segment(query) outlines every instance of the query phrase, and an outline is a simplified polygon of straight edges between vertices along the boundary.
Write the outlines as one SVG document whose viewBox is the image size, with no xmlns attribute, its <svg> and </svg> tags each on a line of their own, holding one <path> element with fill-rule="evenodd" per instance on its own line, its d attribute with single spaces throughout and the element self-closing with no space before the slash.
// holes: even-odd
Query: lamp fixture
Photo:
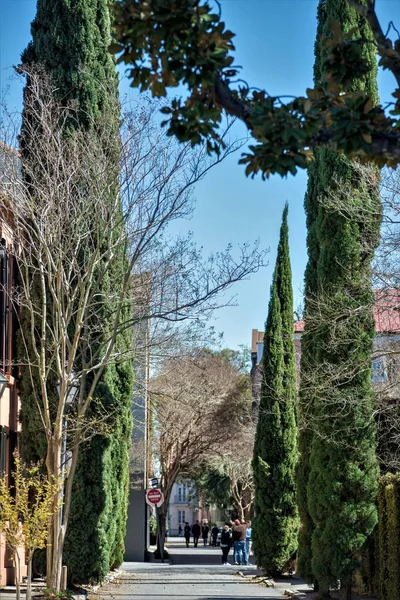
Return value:
<svg viewBox="0 0 400 600">
<path fill-rule="evenodd" d="M 73 373 L 71 373 L 72 377 L 72 381 L 70 381 L 68 387 L 66 396 L 66 400 L 65 404 L 68 409 L 74 402 L 80 389 L 80 385 L 79 381 L 75 378 Z M 60 381 L 57 381 L 56 386 L 58 395 L 60 398 Z"/>
<path fill-rule="evenodd" d="M 0 373 L 0 399 L 1 399 L 4 393 L 4 392 L 8 385 L 8 379 L 3 375 L 5 374 Z"/>
</svg>

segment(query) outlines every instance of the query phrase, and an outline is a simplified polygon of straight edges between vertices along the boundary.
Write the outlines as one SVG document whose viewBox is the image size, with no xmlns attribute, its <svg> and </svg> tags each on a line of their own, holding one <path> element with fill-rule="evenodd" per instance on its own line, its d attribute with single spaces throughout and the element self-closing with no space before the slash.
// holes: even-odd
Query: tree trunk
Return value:
<svg viewBox="0 0 400 600">
<path fill-rule="evenodd" d="M 157 522 L 158 530 L 157 545 L 157 549 L 160 553 L 161 560 L 164 561 L 164 549 L 166 529 L 166 515 L 165 508 L 166 506 L 165 501 L 161 507 L 157 508 L 158 516 Z"/>
<path fill-rule="evenodd" d="M 54 504 L 58 504 L 60 508 L 53 516 L 50 524 L 47 549 L 47 571 L 46 582 L 49 589 L 53 592 L 57 592 L 61 590 L 63 553 L 70 510 L 72 493 L 72 484 L 76 470 L 79 451 L 79 442 L 81 438 L 82 431 L 82 427 L 77 427 L 73 440 L 73 447 L 68 476 L 64 472 L 63 477 L 63 484 L 61 489 L 54 499 Z M 57 476 L 62 472 L 63 466 L 62 453 L 63 435 L 61 431 L 59 436 L 48 441 L 48 450 L 46 460 L 46 465 L 48 473 Z"/>
<path fill-rule="evenodd" d="M 14 554 L 15 574 L 16 596 L 16 600 L 21 600 L 21 589 L 20 587 L 21 579 L 20 558 L 17 550 Z"/>
<path fill-rule="evenodd" d="M 340 600 L 351 600 L 352 592 L 351 577 L 350 580 L 342 580 L 340 590 Z"/>
<path fill-rule="evenodd" d="M 61 511 L 57 510 L 52 517 L 49 530 L 47 549 L 46 582 L 47 586 L 52 592 L 56 592 L 60 591 L 61 582 L 62 560 L 63 549 L 65 536 L 61 521 Z M 61 437 L 55 437 L 48 441 L 48 447 L 46 461 L 46 467 L 49 476 L 59 476 L 61 472 Z M 61 491 L 56 494 L 54 498 L 54 505 L 57 505 L 63 501 L 63 486 Z"/>
<path fill-rule="evenodd" d="M 28 559 L 27 570 L 27 583 L 26 596 L 26 600 L 31 600 L 32 596 L 32 557 L 31 555 Z"/>
</svg>

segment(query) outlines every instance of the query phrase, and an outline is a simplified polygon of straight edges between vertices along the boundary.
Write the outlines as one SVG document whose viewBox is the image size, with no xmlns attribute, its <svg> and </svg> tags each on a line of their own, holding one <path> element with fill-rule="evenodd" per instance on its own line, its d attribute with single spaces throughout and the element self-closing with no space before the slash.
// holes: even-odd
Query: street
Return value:
<svg viewBox="0 0 400 600">
<path fill-rule="evenodd" d="M 283 598 L 283 592 L 299 582 L 291 578 L 283 578 L 277 582 L 275 588 L 268 588 L 250 581 L 258 572 L 255 566 L 241 567 L 232 565 L 227 567 L 221 565 L 221 548 L 203 547 L 202 543 L 195 549 L 192 543 L 187 550 L 183 538 L 171 538 L 167 544 L 170 555 L 170 563 L 125 563 L 120 567 L 124 574 L 115 582 L 107 585 L 102 588 L 92 597 L 107 600 L 129 600 L 133 598 L 137 600 L 169 600 L 175 598 L 193 600 L 228 600 L 254 598 L 269 598 L 277 600 Z M 232 552 L 227 560 L 232 561 Z M 238 575 L 239 570 L 243 575 Z"/>
</svg>

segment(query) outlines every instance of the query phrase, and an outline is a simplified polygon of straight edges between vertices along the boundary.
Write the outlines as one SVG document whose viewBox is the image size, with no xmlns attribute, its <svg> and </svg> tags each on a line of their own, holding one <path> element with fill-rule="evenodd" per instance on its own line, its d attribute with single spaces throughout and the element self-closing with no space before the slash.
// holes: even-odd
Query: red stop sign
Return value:
<svg viewBox="0 0 400 600">
<path fill-rule="evenodd" d="M 151 504 L 155 505 L 159 504 L 162 500 L 163 496 L 161 490 L 157 489 L 149 489 L 146 494 L 147 498 L 147 501 Z"/>
</svg>

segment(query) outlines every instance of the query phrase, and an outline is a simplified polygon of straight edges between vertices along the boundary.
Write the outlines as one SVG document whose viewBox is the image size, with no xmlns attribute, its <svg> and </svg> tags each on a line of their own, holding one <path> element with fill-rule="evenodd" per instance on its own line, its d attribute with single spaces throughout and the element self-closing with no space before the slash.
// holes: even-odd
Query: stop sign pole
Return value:
<svg viewBox="0 0 400 600">
<path fill-rule="evenodd" d="M 145 498 L 148 505 L 156 508 L 157 532 L 157 536 L 159 544 L 161 555 L 162 562 L 164 562 L 164 545 L 163 541 L 160 536 L 159 515 L 159 507 L 164 503 L 164 497 L 162 491 L 158 488 L 151 488 L 146 490 Z"/>
</svg>

